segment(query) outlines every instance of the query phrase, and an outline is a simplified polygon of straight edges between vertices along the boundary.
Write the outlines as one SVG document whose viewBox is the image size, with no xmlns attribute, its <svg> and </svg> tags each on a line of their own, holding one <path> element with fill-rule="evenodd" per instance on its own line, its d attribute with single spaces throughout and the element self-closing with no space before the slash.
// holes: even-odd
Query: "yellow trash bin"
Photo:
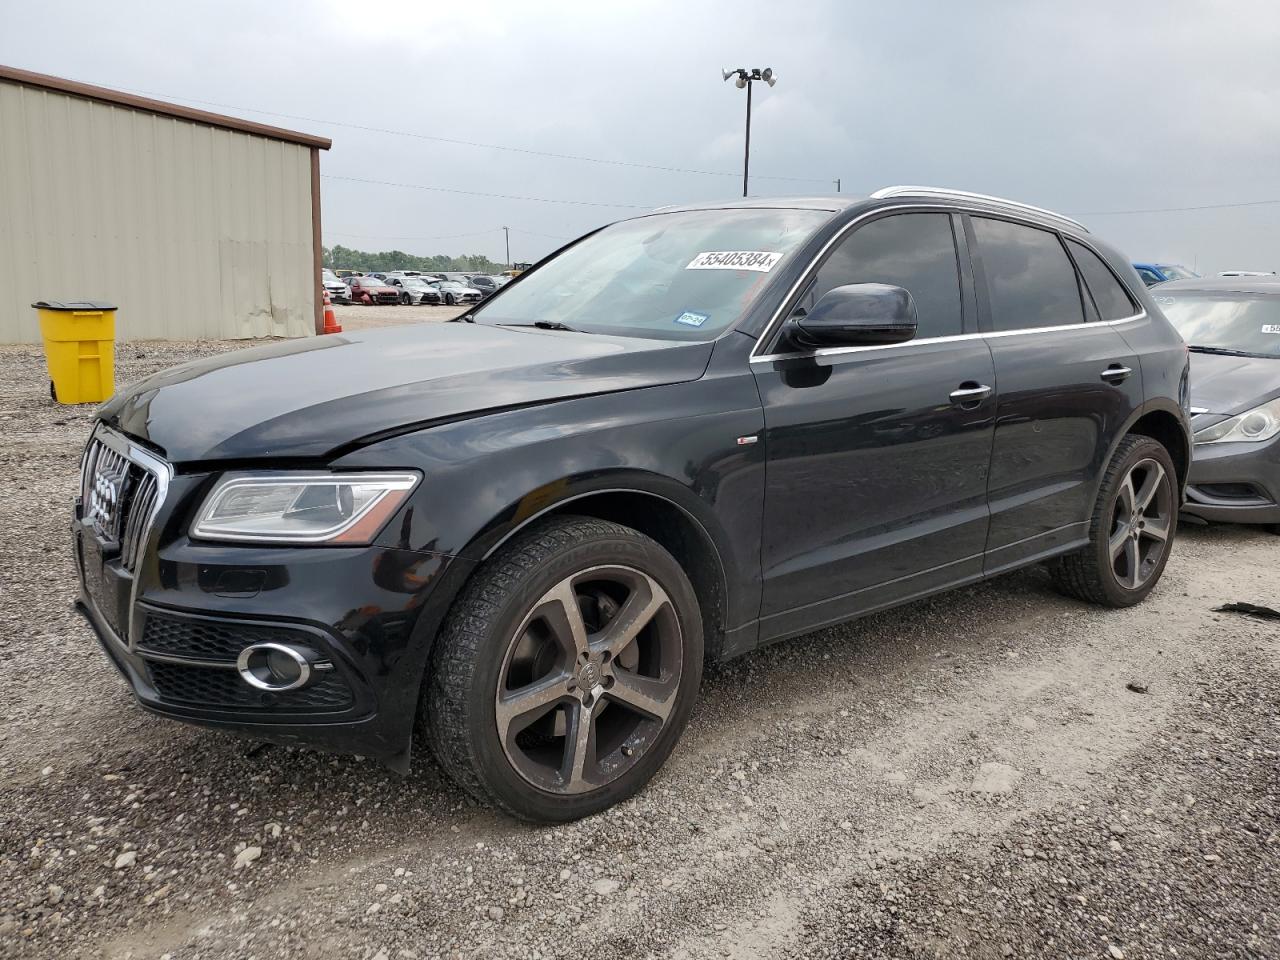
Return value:
<svg viewBox="0 0 1280 960">
<path fill-rule="evenodd" d="M 116 306 L 107 303 L 88 301 L 78 302 L 41 301 L 31 304 L 38 312 L 51 383 L 50 388 L 53 399 L 64 404 L 97 403 L 107 400 L 114 393 L 114 335 Z"/>
</svg>

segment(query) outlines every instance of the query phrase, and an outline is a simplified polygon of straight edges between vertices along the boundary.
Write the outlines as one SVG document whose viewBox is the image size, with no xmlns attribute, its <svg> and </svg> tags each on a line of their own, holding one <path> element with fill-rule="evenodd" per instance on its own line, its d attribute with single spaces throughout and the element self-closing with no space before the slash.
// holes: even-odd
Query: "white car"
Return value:
<svg viewBox="0 0 1280 960">
<path fill-rule="evenodd" d="M 331 301 L 338 303 L 350 303 L 350 293 L 347 284 L 335 275 L 332 270 L 325 268 L 322 272 L 322 286 L 329 293 Z"/>
</svg>

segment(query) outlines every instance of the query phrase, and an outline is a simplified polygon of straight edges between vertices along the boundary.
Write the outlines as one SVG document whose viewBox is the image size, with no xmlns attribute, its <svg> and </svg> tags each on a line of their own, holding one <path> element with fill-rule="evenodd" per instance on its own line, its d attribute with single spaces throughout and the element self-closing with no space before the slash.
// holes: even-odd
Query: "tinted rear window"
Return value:
<svg viewBox="0 0 1280 960">
<path fill-rule="evenodd" d="M 1040 229 L 1000 220 L 973 217 L 972 222 L 988 286 L 992 328 L 997 331 L 1014 330 L 1081 323 L 1084 319 L 1076 271 L 1056 234 Z"/>
<path fill-rule="evenodd" d="M 1103 320 L 1115 320 L 1134 315 L 1138 311 L 1123 287 L 1103 261 L 1091 250 L 1076 241 L 1068 239 L 1068 244 Z"/>
</svg>

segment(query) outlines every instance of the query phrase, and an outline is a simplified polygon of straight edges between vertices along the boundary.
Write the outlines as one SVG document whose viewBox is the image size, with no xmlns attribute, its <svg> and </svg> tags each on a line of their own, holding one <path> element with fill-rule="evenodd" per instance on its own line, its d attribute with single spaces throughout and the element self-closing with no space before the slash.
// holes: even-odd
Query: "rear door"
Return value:
<svg viewBox="0 0 1280 960">
<path fill-rule="evenodd" d="M 892 214 L 860 225 L 833 249 L 799 305 L 807 310 L 833 286 L 864 282 L 888 283 L 908 289 L 916 304 L 919 329 L 914 341 L 886 346 L 846 347 L 754 359 L 752 365 L 763 401 L 766 425 L 767 480 L 762 549 L 762 640 L 791 635 L 927 591 L 980 576 L 987 533 L 986 476 L 991 450 L 995 404 L 991 352 L 976 330 L 976 312 L 966 259 L 957 257 L 958 218 L 942 211 Z"/>
<path fill-rule="evenodd" d="M 1113 441 L 1143 399 L 1139 359 L 1113 325 L 1118 304 L 1111 300 L 1104 318 L 1077 270 L 1062 236 L 1053 230 L 997 217 L 967 216 L 983 324 L 993 354 L 998 398 L 989 486 L 990 522 L 985 571 L 995 573 L 1085 539 L 1096 492 Z M 1138 312 L 1121 290 L 1127 312 Z"/>
</svg>

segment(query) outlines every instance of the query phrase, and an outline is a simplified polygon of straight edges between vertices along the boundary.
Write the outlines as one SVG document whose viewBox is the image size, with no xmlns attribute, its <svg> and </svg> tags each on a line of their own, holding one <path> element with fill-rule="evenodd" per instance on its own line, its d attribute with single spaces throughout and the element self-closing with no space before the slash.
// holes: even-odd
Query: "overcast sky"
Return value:
<svg viewBox="0 0 1280 960">
<path fill-rule="evenodd" d="M 877 2 L 483 2 L 127 2 L 1 0 L 0 62 L 328 136 L 335 144 L 322 158 L 324 242 L 418 253 L 481 253 L 504 260 L 501 225 L 511 226 L 511 258 L 535 259 L 574 235 L 640 207 L 739 195 L 745 93 L 720 80 L 720 67 L 772 67 L 780 78 L 775 88 L 756 86 L 751 194 L 826 194 L 836 189 L 864 194 L 891 182 L 942 185 L 1008 196 L 1079 217 L 1134 258 L 1195 263 L 1201 271 L 1280 268 L 1280 203 L 1199 211 L 1103 215 L 1107 212 L 1280 200 L 1280 3 L 1260 2 Z M 329 121 L 435 137 L 721 174 L 713 175 L 563 159 L 356 129 Z M 360 182 L 356 179 L 580 203 L 485 197 Z"/>
</svg>

